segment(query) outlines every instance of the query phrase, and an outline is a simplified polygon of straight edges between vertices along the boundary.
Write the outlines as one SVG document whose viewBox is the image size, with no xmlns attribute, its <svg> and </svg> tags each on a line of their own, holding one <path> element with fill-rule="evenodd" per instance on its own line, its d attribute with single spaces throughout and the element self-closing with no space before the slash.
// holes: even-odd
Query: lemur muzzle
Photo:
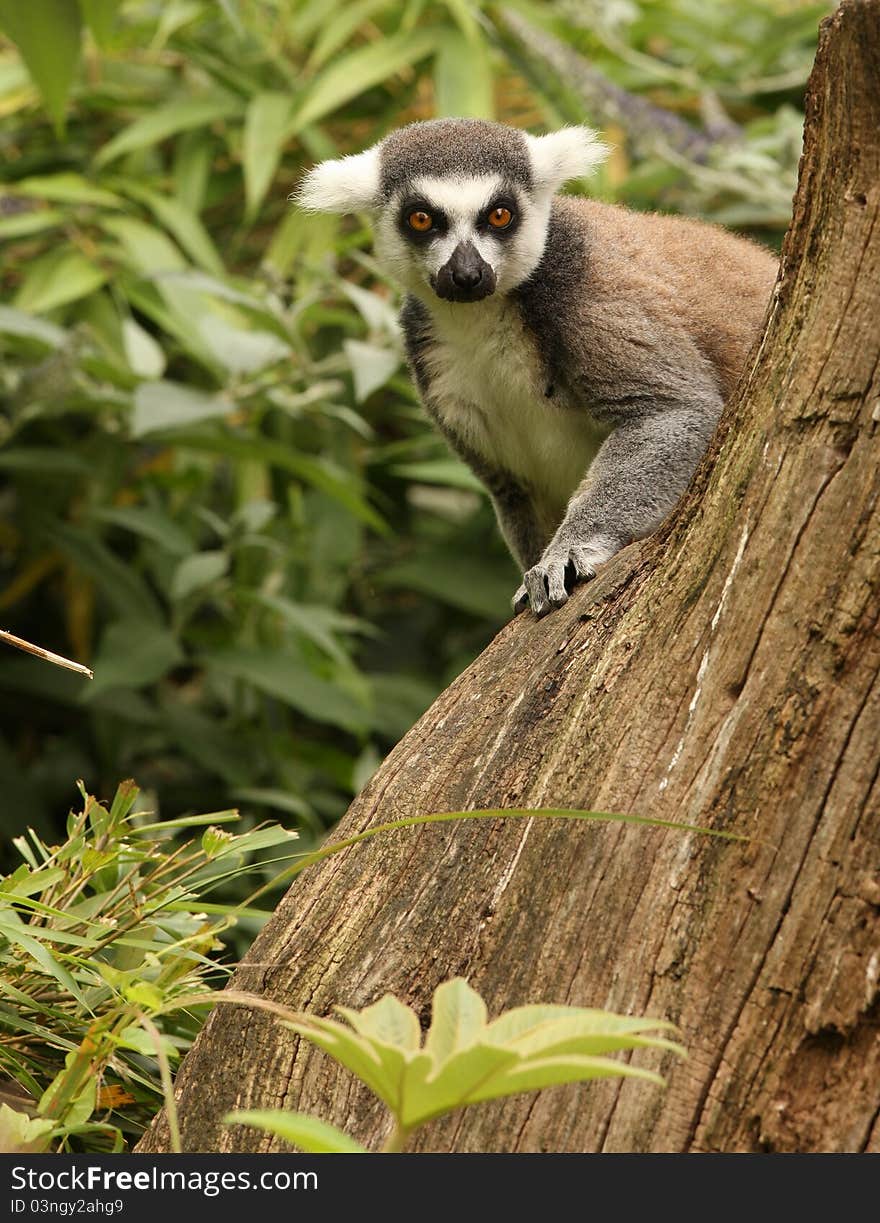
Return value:
<svg viewBox="0 0 880 1223">
<path fill-rule="evenodd" d="M 433 286 L 438 296 L 446 300 L 461 302 L 471 302 L 480 300 L 495 292 L 496 276 L 492 267 L 482 258 L 474 245 L 470 242 L 461 242 L 456 247 L 448 261 L 438 272 Z"/>
</svg>

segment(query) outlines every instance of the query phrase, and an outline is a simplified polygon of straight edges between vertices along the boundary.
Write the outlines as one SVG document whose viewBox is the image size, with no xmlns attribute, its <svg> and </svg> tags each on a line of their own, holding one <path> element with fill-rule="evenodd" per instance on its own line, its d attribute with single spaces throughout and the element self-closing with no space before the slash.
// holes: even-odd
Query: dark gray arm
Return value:
<svg viewBox="0 0 880 1223">
<path fill-rule="evenodd" d="M 683 405 L 623 420 L 603 443 L 584 480 L 570 500 L 566 515 L 538 562 L 525 572 L 523 582 L 513 599 L 516 612 L 530 606 L 539 617 L 568 600 L 567 582 L 594 577 L 596 567 L 629 543 L 653 532 L 679 501 L 710 441 L 722 405 L 720 395 L 710 393 L 688 406 Z"/>
</svg>

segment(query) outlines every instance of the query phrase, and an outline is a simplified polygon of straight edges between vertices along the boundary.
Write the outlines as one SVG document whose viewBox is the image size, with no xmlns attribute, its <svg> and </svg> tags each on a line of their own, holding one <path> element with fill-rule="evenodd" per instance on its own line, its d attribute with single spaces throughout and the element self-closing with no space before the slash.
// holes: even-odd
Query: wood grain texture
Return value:
<svg viewBox="0 0 880 1223">
<path fill-rule="evenodd" d="M 339 836 L 402 816 L 472 807 L 575 807 L 632 812 L 738 831 L 754 838 L 746 847 L 693 834 L 621 826 L 482 821 L 408 830 L 371 840 L 300 877 L 236 974 L 233 985 L 323 1015 L 335 1004 L 361 1007 L 390 989 L 424 1012 L 438 982 L 465 974 L 495 1012 L 528 1001 L 567 1002 L 674 1019 L 691 1056 L 677 1065 L 652 1052 L 639 1059 L 669 1074 L 668 1089 L 611 1080 L 476 1107 L 428 1127 L 414 1144 L 418 1149 L 517 1151 L 880 1151 L 880 633 L 880 0 L 846 0 L 824 27 L 810 85 L 800 182 L 766 334 L 684 506 L 660 535 L 621 554 L 561 610 L 542 622 L 518 617 L 440 698 L 401 742 L 347 813 Z M 220 1125 L 229 1108 L 287 1106 L 318 1114 L 375 1148 L 388 1119 L 352 1077 L 257 1012 L 229 1006 L 217 1008 L 178 1077 L 178 1102 L 185 1150 L 273 1150 L 267 1135 Z M 168 1130 L 161 1115 L 140 1149 L 168 1150 Z"/>
</svg>

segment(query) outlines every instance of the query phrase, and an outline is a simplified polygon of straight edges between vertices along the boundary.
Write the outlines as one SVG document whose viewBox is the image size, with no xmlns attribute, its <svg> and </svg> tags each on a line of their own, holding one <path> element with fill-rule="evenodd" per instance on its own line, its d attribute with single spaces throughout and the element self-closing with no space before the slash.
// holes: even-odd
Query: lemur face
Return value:
<svg viewBox="0 0 880 1223">
<path fill-rule="evenodd" d="M 494 294 L 506 294 L 532 275 L 543 253 L 553 193 L 567 180 L 587 174 L 603 157 L 606 149 L 587 128 L 570 128 L 538 138 L 513 128 L 483 121 L 450 119 L 415 124 L 397 130 L 365 153 L 321 164 L 307 174 L 297 198 L 305 208 L 339 212 L 369 210 L 375 215 L 377 257 L 404 287 L 423 299 L 465 304 L 478 302 Z"/>
<path fill-rule="evenodd" d="M 546 227 L 548 202 L 533 200 L 525 184 L 492 173 L 467 177 L 455 174 L 418 176 L 396 191 L 378 220 L 376 248 L 378 258 L 406 288 L 421 295 L 428 290 L 447 302 L 477 302 L 496 292 L 506 292 L 527 277 L 540 258 Z"/>
</svg>

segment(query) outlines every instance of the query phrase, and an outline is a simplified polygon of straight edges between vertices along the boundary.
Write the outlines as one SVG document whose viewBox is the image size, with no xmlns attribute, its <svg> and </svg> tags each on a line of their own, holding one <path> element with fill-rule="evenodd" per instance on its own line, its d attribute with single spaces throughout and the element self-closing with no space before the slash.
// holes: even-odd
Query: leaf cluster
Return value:
<svg viewBox="0 0 880 1223">
<path fill-rule="evenodd" d="M 633 1077 L 662 1085 L 664 1081 L 655 1070 L 608 1056 L 626 1050 L 648 1049 L 683 1056 L 683 1048 L 662 1034 L 673 1026 L 661 1020 L 631 1018 L 597 1010 L 561 1005 L 532 1005 L 515 1008 L 489 1023 L 485 1003 L 463 978 L 456 978 L 439 986 L 434 993 L 431 1024 L 424 1038 L 415 1011 L 390 994 L 361 1011 L 337 1006 L 341 1020 L 300 1015 L 285 1025 L 335 1059 L 371 1089 L 390 1111 L 394 1123 L 386 1150 L 400 1150 L 416 1128 L 453 1110 L 485 1101 L 562 1084 L 611 1077 Z M 282 1110 L 257 1110 L 230 1114 L 227 1121 L 261 1128 L 307 1151 L 352 1151 L 362 1149 L 344 1134 L 311 1117 Z"/>
<path fill-rule="evenodd" d="M 48 845 L 33 829 L 14 841 L 22 863 L 0 879 L 0 1070 L 5 1084 L 0 1112 L 0 1150 L 51 1146 L 64 1150 L 118 1150 L 137 1137 L 169 1092 L 171 1068 L 188 1048 L 206 1014 L 206 993 L 226 981 L 222 936 L 239 920 L 253 931 L 266 917 L 261 911 L 206 899 L 229 879 L 243 872 L 260 875 L 252 856 L 289 846 L 296 834 L 276 825 L 234 835 L 223 826 L 239 818 L 233 810 L 156 823 L 140 806 L 137 786 L 123 781 L 110 805 L 101 804 L 81 786 L 82 809 L 69 814 L 63 840 Z"/>
</svg>

